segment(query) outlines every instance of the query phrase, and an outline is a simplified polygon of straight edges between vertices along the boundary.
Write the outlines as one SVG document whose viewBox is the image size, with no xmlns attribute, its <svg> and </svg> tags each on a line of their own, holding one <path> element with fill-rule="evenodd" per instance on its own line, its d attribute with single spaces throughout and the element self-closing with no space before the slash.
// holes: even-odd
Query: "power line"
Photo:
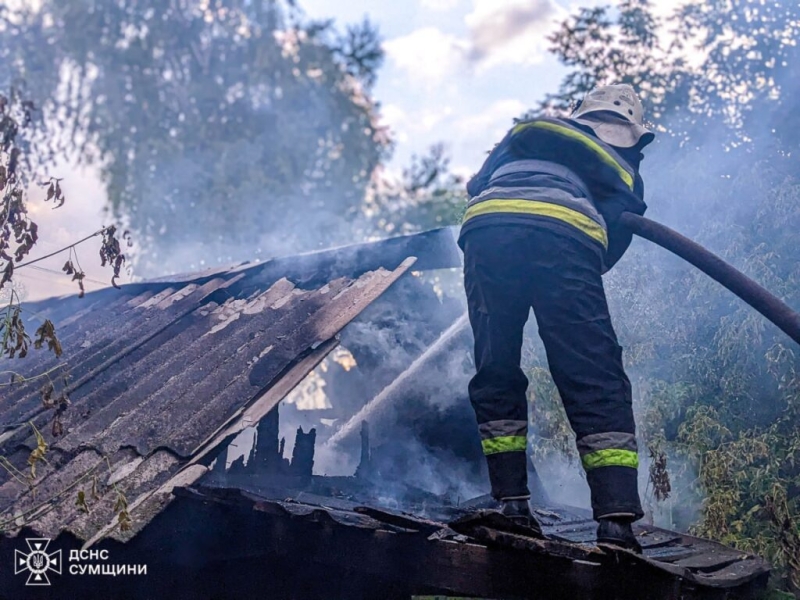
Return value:
<svg viewBox="0 0 800 600">
<path fill-rule="evenodd" d="M 64 289 L 71 288 L 75 288 L 77 293 L 77 287 L 75 283 L 70 281 L 65 278 L 57 278 L 45 273 L 35 273 L 31 271 L 26 272 L 15 275 L 15 280 L 17 280 L 31 284 L 35 282 L 38 284 L 46 284 L 51 287 L 55 286 Z M 93 291 L 100 288 L 95 286 L 98 285 L 94 282 L 90 284 L 90 290 Z"/>
<path fill-rule="evenodd" d="M 62 276 L 66 274 L 62 271 L 57 271 L 57 270 L 39 266 L 33 266 L 32 268 L 39 271 L 46 272 Z M 84 281 L 92 282 L 99 285 L 106 286 L 110 286 L 110 283 L 101 281 L 88 277 L 84 277 Z"/>
<path fill-rule="evenodd" d="M 14 269 L 17 269 L 28 266 L 64 252 L 72 249 L 78 245 L 95 237 L 104 233 L 110 227 L 103 227 L 102 229 L 72 244 L 61 249 L 46 255 L 19 265 L 15 265 Z"/>
</svg>

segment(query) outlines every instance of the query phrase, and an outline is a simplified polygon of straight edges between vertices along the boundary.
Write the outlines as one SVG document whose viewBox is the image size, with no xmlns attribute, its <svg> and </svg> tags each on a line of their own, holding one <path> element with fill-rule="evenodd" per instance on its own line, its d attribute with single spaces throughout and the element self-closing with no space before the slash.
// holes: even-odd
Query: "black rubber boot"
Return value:
<svg viewBox="0 0 800 600">
<path fill-rule="evenodd" d="M 617 546 L 634 552 L 640 554 L 642 553 L 642 549 L 632 529 L 631 521 L 626 519 L 600 519 L 597 532 L 597 543 Z"/>
<path fill-rule="evenodd" d="M 516 524 L 527 528 L 533 530 L 539 534 L 543 533 L 540 525 L 533 515 L 527 498 L 514 498 L 512 499 L 502 499 L 501 502 L 500 512 L 508 519 Z"/>
<path fill-rule="evenodd" d="M 500 512 L 505 516 L 516 523 L 523 525 L 528 526 L 533 517 L 528 503 L 528 499 L 505 499 L 501 500 Z"/>
</svg>

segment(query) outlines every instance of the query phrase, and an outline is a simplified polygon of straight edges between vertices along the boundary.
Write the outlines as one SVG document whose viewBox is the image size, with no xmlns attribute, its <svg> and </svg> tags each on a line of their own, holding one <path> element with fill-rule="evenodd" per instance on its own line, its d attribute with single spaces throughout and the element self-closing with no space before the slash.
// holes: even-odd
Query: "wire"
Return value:
<svg viewBox="0 0 800 600">
<path fill-rule="evenodd" d="M 39 271 L 46 272 L 58 275 L 63 276 L 65 275 L 63 271 L 57 271 L 57 270 L 39 266 L 33 266 L 32 268 Z M 105 286 L 110 286 L 110 283 L 97 280 L 89 277 L 85 277 L 84 280 L 90 282 L 100 285 Z"/>
<path fill-rule="evenodd" d="M 110 227 L 103 227 L 102 229 L 72 244 L 61 249 L 36 259 L 34 259 L 19 265 L 15 265 L 14 269 L 17 269 L 28 266 L 46 259 L 61 253 L 72 249 L 76 246 L 95 237 L 104 233 Z"/>
</svg>

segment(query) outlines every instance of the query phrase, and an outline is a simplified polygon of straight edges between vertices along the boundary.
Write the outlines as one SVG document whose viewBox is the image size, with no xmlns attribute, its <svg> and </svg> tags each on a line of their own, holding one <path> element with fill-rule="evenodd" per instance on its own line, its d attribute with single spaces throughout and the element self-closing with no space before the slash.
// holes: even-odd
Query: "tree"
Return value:
<svg viewBox="0 0 800 600">
<path fill-rule="evenodd" d="M 35 108 L 31 102 L 22 98 L 19 90 L 13 89 L 9 95 L 0 95 L 0 194 L 0 272 L 0 291 L 8 285 L 7 300 L 0 324 L 0 334 L 2 341 L 0 356 L 11 358 L 27 356 L 30 338 L 25 330 L 17 293 L 13 287 L 15 263 L 19 264 L 28 255 L 38 240 L 38 226 L 30 217 L 27 210 L 26 189 L 33 181 L 25 150 L 30 146 L 25 134 L 36 125 L 34 121 Z M 35 344 L 38 349 L 46 340 L 56 354 L 60 354 L 60 349 L 52 324 L 47 320 L 36 333 L 37 339 Z M 47 200 L 60 205 L 64 200 L 58 180 L 51 179 L 48 183 Z"/>
<path fill-rule="evenodd" d="M 359 218 L 364 194 L 375 167 L 388 150 L 387 134 L 378 127 L 369 89 L 382 56 L 379 35 L 367 21 L 337 37 L 331 23 L 306 22 L 296 7 L 274 0 L 184 0 L 129 2 L 46 0 L 40 7 L 12 13 L 6 8 L 2 64 L 23 79 L 58 119 L 57 128 L 70 134 L 66 144 L 78 151 L 80 159 L 99 163 L 115 215 L 129 226 L 140 247 L 138 271 L 144 275 L 309 249 L 349 240 L 352 224 Z"/>
<path fill-rule="evenodd" d="M 795 231 L 800 222 L 800 166 L 797 162 L 796 114 L 797 48 L 795 43 L 800 9 L 795 4 L 777 1 L 735 0 L 728 2 L 691 2 L 661 25 L 651 17 L 648 2 L 623 1 L 618 7 L 585 11 L 568 20 L 553 38 L 553 52 L 572 68 L 559 93 L 548 98 L 545 106 L 566 106 L 597 82 L 627 81 L 642 90 L 649 114 L 662 133 L 643 163 L 648 202 L 655 218 L 663 219 L 703 243 L 780 296 L 791 306 L 800 307 L 800 254 Z M 618 333 L 626 350 L 626 363 L 639 393 L 639 430 L 644 443 L 663 439 L 673 461 L 682 457 L 697 475 L 696 490 L 705 497 L 694 531 L 766 556 L 776 567 L 779 586 L 800 593 L 800 445 L 800 388 L 798 351 L 785 336 L 719 286 L 658 249 L 635 243 L 621 263 L 607 276 L 607 290 Z M 684 60 L 690 50 L 704 59 L 699 67 Z"/>
<path fill-rule="evenodd" d="M 380 232 L 391 235 L 412 233 L 459 223 L 466 209 L 462 178 L 449 171 L 449 159 L 442 144 L 430 147 L 428 154 L 421 156 L 412 156 L 411 164 L 403 170 L 402 177 L 399 181 L 377 178 L 368 191 L 366 213 L 371 219 L 368 230 L 364 233 Z"/>
<path fill-rule="evenodd" d="M 42 260 L 37 259 L 24 262 L 39 241 L 39 227 L 30 217 L 28 210 L 28 190 L 38 184 L 45 189 L 45 202 L 54 202 L 54 209 L 62 206 L 65 200 L 59 179 L 42 175 L 47 163 L 37 163 L 31 151 L 42 125 L 41 114 L 31 101 L 27 100 L 20 89 L 12 87 L 8 95 L 0 94 L 0 195 L 0 291 L 4 292 L 3 314 L 0 318 L 0 359 L 26 358 L 31 339 L 25 328 L 20 297 L 14 285 L 15 270 Z M 109 264 L 114 272 L 113 285 L 125 260 L 113 226 L 101 230 L 89 237 L 103 235 L 100 257 L 103 265 Z M 45 319 L 35 333 L 34 348 L 39 349 L 45 345 L 58 356 L 62 353 L 53 322 Z M 76 281 L 82 297 L 84 292 L 83 281 L 84 275 L 74 255 L 74 247 L 90 238 L 85 238 L 55 253 L 69 251 L 70 255 L 63 270 Z M 1 371 L 12 376 L 12 383 L 17 375 L 14 371 Z"/>
</svg>

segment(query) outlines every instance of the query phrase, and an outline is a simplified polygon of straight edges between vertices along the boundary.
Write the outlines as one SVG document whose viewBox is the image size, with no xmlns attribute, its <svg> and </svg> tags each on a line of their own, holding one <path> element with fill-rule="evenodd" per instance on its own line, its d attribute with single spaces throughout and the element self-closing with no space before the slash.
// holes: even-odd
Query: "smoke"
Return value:
<svg viewBox="0 0 800 600">
<path fill-rule="evenodd" d="M 739 430 L 774 422 L 784 406 L 781 389 L 764 357 L 772 346 L 784 343 L 784 335 L 721 286 L 671 254 L 643 240 L 635 239 L 628 253 L 604 279 L 611 312 L 624 352 L 627 373 L 634 383 L 634 405 L 640 436 L 641 464 L 640 485 L 646 508 L 657 524 L 685 531 L 701 514 L 705 491 L 698 488 L 698 455 L 707 449 L 708 440 L 692 435 L 686 428 L 691 406 L 718 406 L 721 426 Z M 798 249 L 787 234 L 798 213 L 796 170 L 787 154 L 780 152 L 769 110 L 749 115 L 747 140 L 738 139 L 724 123 L 693 129 L 689 142 L 664 134 L 646 151 L 642 171 L 649 208 L 646 216 L 663 223 L 696 240 L 799 308 L 800 296 L 791 282 L 796 281 Z M 671 497 L 662 503 L 654 501 L 647 476 L 651 461 L 646 445 L 659 443 L 666 453 L 672 488 Z"/>
<path fill-rule="evenodd" d="M 777 339 L 747 318 L 749 311 L 674 256 L 636 239 L 625 257 L 605 279 L 612 318 L 623 347 L 628 375 L 637 384 L 635 410 L 641 441 L 640 488 L 652 520 L 668 526 L 684 528 L 695 518 L 702 499 L 692 483 L 698 478 L 694 463 L 674 448 L 687 405 L 714 400 L 682 394 L 678 386 L 686 382 L 718 383 L 719 396 L 746 408 L 736 416 L 741 422 L 767 423 L 778 404 L 772 385 L 765 385 L 763 362 L 753 358 L 755 345 L 762 349 Z M 646 150 L 642 168 L 650 217 L 691 236 L 769 286 L 783 283 L 800 262 L 796 249 L 778 234 L 798 213 L 788 191 L 775 189 L 781 164 L 766 144 L 731 142 L 730 131 L 722 123 L 693 130 L 689 142 L 664 134 Z M 421 371 L 403 396 L 390 403 L 370 423 L 377 470 L 386 493 L 401 498 L 410 485 L 435 494 L 468 494 L 487 489 L 481 456 L 475 457 L 476 431 L 466 396 L 466 384 L 473 371 L 468 359 L 470 344 L 466 341 L 442 360 Z M 352 371 L 328 362 L 327 371 L 317 373 L 330 407 L 302 411 L 296 401 L 284 413 L 282 434 L 287 437 L 288 455 L 295 428 L 317 426 L 320 443 L 316 461 L 317 473 L 351 474 L 358 464 L 358 434 L 340 447 L 326 449 L 324 442 L 348 419 L 389 385 L 433 343 L 439 333 L 461 313 L 432 304 L 419 289 L 396 294 L 347 330 L 342 340 L 358 364 Z M 226 256 L 251 259 L 261 252 L 286 254 L 307 244 L 317 244 L 325 228 L 345 231 L 347 222 L 326 212 L 295 213 L 285 228 L 286 236 L 259 237 L 258 224 L 271 217 L 269 213 L 245 213 L 248 244 L 233 247 Z M 538 458 L 536 466 L 553 501 L 588 506 L 588 490 L 578 464 L 555 450 Z M 474 60 L 484 60 L 491 39 L 518 38 L 527 27 L 549 15 L 545 2 L 504 12 L 473 26 Z M 648 445 L 664 438 L 672 487 L 670 499 L 656 504 L 650 496 Z M 774 114 L 752 115 L 748 123 L 751 139 L 771 136 Z M 662 383 L 667 391 L 656 398 L 640 382 Z M 537 349 L 537 362 L 546 364 L 541 350 Z M 464 298 L 452 295 L 462 307 Z M 431 323 L 432 315 L 444 322 Z M 723 331 L 730 339 L 720 340 Z"/>
<path fill-rule="evenodd" d="M 452 393 L 452 388 L 442 389 L 441 384 L 449 385 L 464 377 L 464 359 L 458 360 L 458 354 L 447 357 L 447 365 L 434 367 L 433 362 L 438 359 L 440 354 L 446 352 L 466 329 L 469 323 L 465 313 L 457 319 L 435 342 L 418 357 L 388 386 L 372 399 L 355 415 L 340 427 L 336 434 L 327 442 L 332 445 L 344 439 L 358 427 L 360 422 L 374 418 L 383 411 L 393 408 L 391 404 L 394 399 L 402 399 L 403 394 L 409 395 L 421 389 L 426 390 L 428 397 L 440 397 L 446 399 Z M 446 408 L 446 404 L 439 404 L 438 408 Z"/>
<path fill-rule="evenodd" d="M 69 2 L 54 0 L 3 7 L 3 17 L 16 25 L 0 29 L 0 48 L 8 59 L 0 62 L 0 83 L 24 81 L 27 98 L 46 111 L 47 136 L 40 153 L 74 156 L 82 164 L 91 164 L 103 182 L 110 212 L 130 230 L 136 245 L 129 253 L 141 278 L 297 253 L 350 242 L 366 228 L 365 194 L 378 164 L 390 153 L 386 131 L 378 127 L 377 109 L 369 91 L 381 61 L 380 34 L 369 22 L 343 30 L 305 18 L 294 2 L 189 2 L 165 5 L 154 0 L 144 0 L 122 10 L 113 3 L 99 3 L 90 14 L 72 10 Z"/>
<path fill-rule="evenodd" d="M 473 373 L 469 327 L 463 327 L 464 303 L 460 286 L 446 286 L 448 290 L 440 300 L 429 284 L 413 276 L 399 283 L 342 333 L 342 345 L 345 350 L 326 359 L 314 373 L 290 395 L 281 407 L 281 436 L 286 438 L 285 455 L 289 456 L 297 427 L 318 429 L 314 473 L 322 475 L 352 475 L 360 464 L 362 420 L 368 421 L 371 455 L 367 478 L 375 493 L 394 502 L 407 502 L 424 495 L 442 496 L 455 503 L 488 493 L 488 482 L 473 413 L 467 398 L 467 384 Z M 382 394 L 385 401 L 376 409 L 354 419 L 358 411 Z M 327 443 L 347 422 L 352 433 L 334 443 Z"/>
<path fill-rule="evenodd" d="M 656 502 L 649 479 L 650 459 L 647 446 L 659 435 L 674 440 L 681 417 L 682 397 L 670 405 L 650 390 L 654 382 L 676 383 L 686 377 L 686 362 L 676 356 L 709 332 L 717 323 L 735 311 L 730 299 L 676 258 L 638 239 L 605 281 L 614 324 L 625 351 L 626 370 L 634 384 L 635 412 L 640 434 L 640 489 L 648 520 L 673 529 L 687 529 L 698 516 L 703 500 L 696 487 L 696 464 L 667 443 L 666 451 L 672 490 L 666 502 Z M 281 436 L 286 438 L 285 456 L 290 456 L 296 428 L 318 428 L 315 474 L 352 475 L 359 464 L 360 442 L 357 423 L 352 436 L 334 448 L 325 443 L 339 428 L 413 364 L 462 313 L 465 304 L 459 276 L 454 274 L 441 301 L 421 278 L 407 277 L 342 333 L 342 344 L 355 364 L 342 365 L 340 356 L 330 358 L 285 402 L 281 410 Z M 488 492 L 488 479 L 466 390 L 474 369 L 471 359 L 471 337 L 467 335 L 417 373 L 401 393 L 369 417 L 373 463 L 372 482 L 383 501 L 404 503 L 419 497 L 421 491 L 459 502 Z M 643 167 L 650 216 L 696 238 L 725 255 L 732 236 L 723 229 L 760 210 L 758 203 L 731 202 L 730 197 L 753 185 L 752 169 L 742 154 L 713 151 L 717 139 L 713 132 L 690 148 L 667 140 L 649 148 Z M 535 465 L 552 502 L 589 508 L 589 489 L 579 463 L 574 457 L 574 441 L 565 422 L 561 447 L 536 455 Z M 547 365 L 542 346 L 531 324 L 527 335 L 534 348 L 524 367 Z M 540 423 L 531 426 L 531 443 L 541 443 Z M 713 302 L 686 296 L 687 288 L 697 295 L 708 293 Z"/>
</svg>

